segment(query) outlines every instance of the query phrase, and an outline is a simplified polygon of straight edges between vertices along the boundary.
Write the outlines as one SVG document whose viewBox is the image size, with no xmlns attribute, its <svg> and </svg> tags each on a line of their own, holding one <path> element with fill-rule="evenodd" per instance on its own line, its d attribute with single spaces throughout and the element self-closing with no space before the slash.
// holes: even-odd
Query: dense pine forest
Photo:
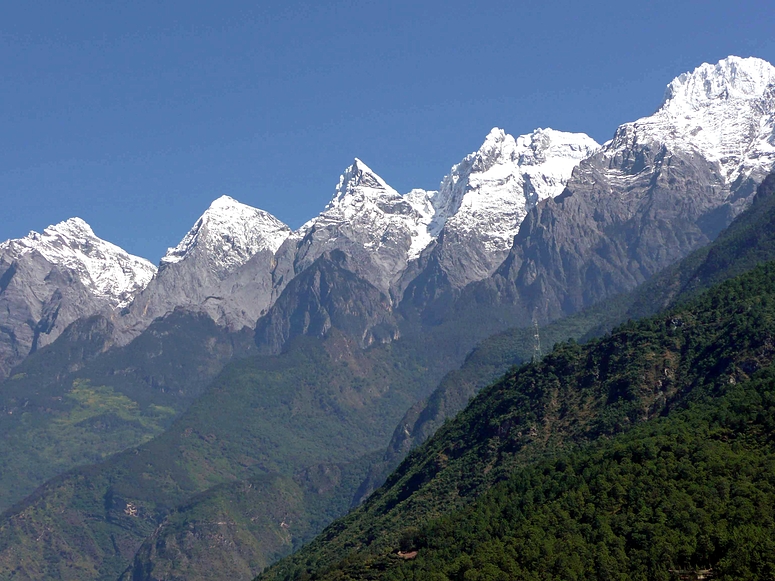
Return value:
<svg viewBox="0 0 775 581">
<path fill-rule="evenodd" d="M 621 579 L 669 579 L 680 572 L 709 570 L 722 579 L 763 579 L 775 572 L 773 496 L 775 481 L 772 430 L 775 420 L 775 372 L 771 367 L 775 353 L 775 262 L 720 285 L 683 306 L 642 321 L 624 324 L 608 336 L 583 346 L 572 342 L 559 345 L 538 363 L 522 366 L 482 392 L 458 417 L 444 425 L 428 443 L 412 454 L 362 508 L 333 524 L 310 546 L 271 569 L 261 579 Z"/>
</svg>

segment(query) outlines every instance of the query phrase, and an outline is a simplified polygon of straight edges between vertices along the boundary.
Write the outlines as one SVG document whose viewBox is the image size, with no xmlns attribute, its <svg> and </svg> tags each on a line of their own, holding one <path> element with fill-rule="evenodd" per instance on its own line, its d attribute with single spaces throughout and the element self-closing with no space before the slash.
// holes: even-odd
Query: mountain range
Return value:
<svg viewBox="0 0 775 581">
<path fill-rule="evenodd" d="M 368 496 L 411 449 L 425 441 L 492 379 L 541 351 L 539 326 L 545 341 L 601 334 L 625 318 L 651 315 L 691 289 L 701 289 L 728 276 L 709 245 L 715 240 L 736 249 L 764 247 L 752 224 L 767 212 L 775 162 L 775 67 L 759 59 L 731 57 L 674 78 L 655 114 L 623 125 L 602 146 L 586 135 L 541 128 L 517 138 L 493 128 L 480 148 L 452 167 L 436 192 L 416 189 L 402 195 L 357 158 L 343 173 L 326 208 L 295 231 L 271 215 L 225 196 L 215 200 L 177 246 L 155 266 L 102 240 L 78 217 L 0 245 L 0 383 L 1 431 L 9 440 L 3 459 L 0 532 L 0 575 L 21 579 L 139 579 L 212 578 L 251 575 L 310 538 L 328 522 Z M 229 523 L 228 545 L 206 575 L 195 570 L 205 545 L 220 537 L 197 528 L 218 517 Z M 258 528 L 240 520 L 242 493 L 252 498 Z M 287 508 L 283 517 L 250 491 L 253 487 Z M 33 556 L 33 536 L 42 539 L 45 550 Z M 678 276 L 682 272 L 708 272 L 693 279 Z M 770 258 L 764 249 L 749 266 Z M 402 482 L 399 471 L 387 484 Z"/>
<path fill-rule="evenodd" d="M 754 189 L 774 163 L 772 66 L 762 60 L 731 57 L 713 65 L 705 65 L 672 81 L 656 114 L 621 126 L 603 147 L 587 136 L 540 129 L 516 138 L 494 128 L 479 149 L 454 166 L 436 191 L 413 190 L 402 197 L 359 159 L 345 170 L 325 211 L 294 232 L 271 215 L 224 197 L 215 201 L 180 243 L 161 259 L 158 269 L 97 238 L 83 221 L 73 219 L 1 246 L 0 300 L 5 302 L 1 369 L 6 373 L 30 352 L 51 341 L 75 318 L 110 311 L 119 329 L 119 343 L 131 340 L 154 319 L 179 306 L 204 310 L 220 324 L 234 328 L 253 326 L 294 278 L 325 252 L 338 249 L 348 253 L 352 270 L 384 294 L 392 305 L 406 304 L 427 312 L 430 304 L 477 281 L 509 302 L 519 299 L 549 319 L 639 283 L 651 273 L 712 238 L 749 202 Z M 560 271 L 558 256 L 548 260 L 551 251 L 567 255 Z"/>
<path fill-rule="evenodd" d="M 221 325 L 236 329 L 253 325 L 277 299 L 286 285 L 324 253 L 340 249 L 348 255 L 353 271 L 393 301 L 407 268 L 429 245 L 447 237 L 460 241 L 445 243 L 451 250 L 442 254 L 456 286 L 488 276 L 504 258 L 521 220 L 538 201 L 559 194 L 576 164 L 599 146 L 589 137 L 543 129 L 516 139 L 494 128 L 480 150 L 453 167 L 437 192 L 414 190 L 403 197 L 357 158 L 344 172 L 325 210 L 295 232 L 271 215 L 224 196 L 214 201 L 180 243 L 162 258 L 157 269 L 141 259 L 123 253 L 96 237 L 82 220 L 73 219 L 47 229 L 42 236 L 32 233 L 25 239 L 9 241 L 3 244 L 2 296 L 8 304 L 3 367 L 5 373 L 29 353 L 55 339 L 67 325 L 83 315 L 108 314 L 117 327 L 117 341 L 122 344 L 136 337 L 152 320 L 179 307 L 204 311 Z M 477 250 L 476 261 L 455 267 L 454 255 L 463 240 Z M 46 261 L 45 266 L 21 263 L 19 246 L 29 255 L 40 253 Z M 19 319 L 33 326 L 28 338 L 17 331 Z M 64 268 L 75 280 L 59 281 L 53 271 Z M 75 297 L 62 301 L 60 295 Z M 36 290 L 43 283 L 45 292 Z"/>
</svg>

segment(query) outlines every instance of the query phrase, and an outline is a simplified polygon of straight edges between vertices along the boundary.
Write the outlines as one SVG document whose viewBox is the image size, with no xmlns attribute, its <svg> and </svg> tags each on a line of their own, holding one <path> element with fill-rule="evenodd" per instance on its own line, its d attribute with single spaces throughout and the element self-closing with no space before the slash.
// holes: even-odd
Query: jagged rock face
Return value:
<svg viewBox="0 0 775 581">
<path fill-rule="evenodd" d="M 269 305 L 272 293 L 271 271 L 274 266 L 274 254 L 290 234 L 290 228 L 266 212 L 240 203 L 227 196 L 215 200 L 177 247 L 171 248 L 161 260 L 158 274 L 124 314 L 119 322 L 122 332 L 120 342 L 124 343 L 136 336 L 154 319 L 173 311 L 176 307 L 205 312 L 221 325 L 235 329 L 254 326 L 256 321 Z"/>
<path fill-rule="evenodd" d="M 432 199 L 437 209 L 432 228 L 445 231 L 445 246 L 458 246 L 466 242 L 472 242 L 480 247 L 482 257 L 488 256 L 486 268 L 492 269 L 500 262 L 511 247 L 520 224 L 529 210 L 541 200 L 559 195 L 577 164 L 599 148 L 598 144 L 586 135 L 560 132 L 549 129 L 538 129 L 531 134 L 514 137 L 505 133 L 502 129 L 495 128 L 489 134 L 480 149 L 452 168 L 450 174 L 443 180 L 439 191 Z M 458 273 L 455 268 L 449 268 L 452 280 L 459 278 L 461 284 L 476 280 L 474 273 Z"/>
<path fill-rule="evenodd" d="M 392 285 L 411 259 L 416 258 L 432 239 L 428 229 L 433 213 L 428 194 L 422 190 L 415 190 L 405 196 L 400 195 L 361 161 L 357 159 L 341 176 L 331 201 L 320 215 L 303 225 L 286 243 L 278 254 L 278 266 L 275 273 L 276 295 L 280 293 L 289 280 L 308 267 L 325 252 L 340 250 L 347 254 L 351 269 L 387 295 Z"/>
<path fill-rule="evenodd" d="M 54 341 L 69 324 L 80 318 L 102 312 L 108 313 L 128 303 L 151 279 L 156 270 L 152 264 L 98 238 L 83 220 L 74 218 L 45 229 L 42 234 L 32 232 L 25 238 L 0 243 L 0 378 L 5 377 L 10 369 L 31 352 Z"/>
<path fill-rule="evenodd" d="M 267 353 L 278 353 L 289 340 L 302 335 L 317 337 L 323 337 L 334 327 L 351 337 L 364 348 L 376 343 L 389 342 L 399 337 L 397 323 L 392 313 L 389 298 L 372 284 L 356 275 L 350 268 L 350 258 L 338 249 L 321 255 L 315 262 L 290 282 L 266 315 L 259 320 L 256 330 L 256 341 L 260 349 Z"/>
<path fill-rule="evenodd" d="M 525 221 L 510 256 L 493 278 L 502 277 L 514 285 L 516 294 L 508 300 L 526 300 L 541 318 L 552 318 L 571 313 L 618 292 L 628 290 L 697 247 L 708 243 L 733 217 L 732 208 L 723 205 L 729 194 L 714 167 L 700 158 L 677 152 L 672 155 L 663 147 L 655 151 L 644 148 L 640 153 L 648 169 L 633 176 L 626 188 L 609 180 L 598 158 L 585 163 L 568 188 L 567 193 L 536 208 Z"/>
<path fill-rule="evenodd" d="M 443 277 L 456 288 L 487 277 L 505 258 L 522 219 L 539 200 L 559 194 L 579 161 L 600 147 L 586 135 L 538 129 L 531 134 L 515 138 L 496 128 L 491 131 L 481 148 L 453 167 L 438 191 L 413 190 L 402 197 L 359 159 L 345 171 L 327 208 L 288 239 L 278 254 L 278 267 L 275 272 L 276 295 L 291 278 L 306 268 L 324 252 L 338 248 L 348 254 L 352 270 L 391 297 L 400 297 L 410 282 L 419 276 L 430 277 L 424 270 L 429 265 L 441 269 Z"/>
<path fill-rule="evenodd" d="M 713 239 L 752 200 L 756 183 L 775 166 L 772 145 L 774 141 L 773 94 L 775 68 L 764 61 L 731 57 L 714 66 L 704 65 L 689 74 L 682 75 L 669 85 L 665 102 L 654 116 L 622 126 L 600 152 L 581 163 L 562 195 L 538 205 L 525 219 L 508 258 L 486 285 L 496 288 L 500 301 L 524 303 L 542 319 L 551 319 L 569 313 L 639 284 L 652 274 Z"/>
<path fill-rule="evenodd" d="M 677 150 L 699 154 L 709 162 L 718 164 L 720 173 L 725 183 L 734 185 L 751 177 L 759 183 L 775 163 L 775 67 L 762 59 L 731 56 L 714 65 L 703 64 L 692 72 L 680 75 L 667 86 L 664 99 L 658 111 L 652 116 L 621 126 L 611 142 L 606 145 L 606 157 L 611 160 L 612 168 L 623 166 L 628 159 L 637 164 L 632 154 L 648 142 L 664 144 L 671 152 Z"/>
<path fill-rule="evenodd" d="M 538 129 L 532 133 L 515 138 L 496 127 L 490 132 L 481 148 L 453 167 L 431 199 L 435 212 L 430 228 L 436 242 L 429 246 L 416 264 L 406 271 L 395 292 L 408 305 L 421 309 L 430 302 L 437 308 L 439 299 L 447 303 L 455 291 L 473 282 L 488 278 L 507 256 L 520 225 L 529 210 L 540 201 L 560 194 L 580 161 L 599 149 L 599 145 L 587 135 L 561 132 L 550 129 Z"/>
</svg>

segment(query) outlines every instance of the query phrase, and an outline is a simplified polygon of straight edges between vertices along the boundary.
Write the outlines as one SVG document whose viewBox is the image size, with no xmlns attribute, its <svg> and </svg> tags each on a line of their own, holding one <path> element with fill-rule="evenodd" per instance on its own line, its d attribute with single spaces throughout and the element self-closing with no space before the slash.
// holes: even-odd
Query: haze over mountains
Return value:
<svg viewBox="0 0 775 581">
<path fill-rule="evenodd" d="M 386 461 L 390 468 L 490 379 L 474 376 L 474 371 L 500 372 L 508 358 L 462 369 L 470 391 L 445 391 L 426 407 L 421 404 L 446 373 L 459 367 L 474 344 L 505 329 L 550 323 L 627 292 L 714 239 L 751 205 L 759 185 L 775 168 L 775 67 L 761 59 L 731 57 L 675 78 L 654 115 L 621 125 L 611 140 L 601 145 L 585 135 L 542 128 L 516 138 L 495 127 L 477 150 L 452 167 L 436 192 L 416 189 L 402 195 L 358 158 L 343 172 L 326 208 L 295 231 L 268 213 L 223 196 L 215 200 L 177 246 L 169 250 L 156 267 L 100 239 L 78 217 L 0 246 L 0 372 L 4 433 L 15 434 L 7 448 L 8 465 L 26 470 L 7 502 L 0 527 L 0 571 L 24 578 L 67 578 L 70 568 L 89 578 L 115 579 L 122 574 L 149 581 L 154 570 L 196 579 L 195 558 L 215 536 L 187 533 L 218 515 L 221 500 L 254 485 L 286 503 L 295 520 L 270 518 L 262 532 L 228 512 L 232 549 L 212 557 L 235 572 L 252 574 L 301 543 L 379 484 L 386 475 L 377 458 L 398 424 Z M 129 450 L 88 468 L 77 468 L 24 497 L 53 474 L 44 468 L 52 450 L 15 436 L 32 424 L 45 442 L 66 434 L 75 442 L 89 442 L 102 433 L 102 455 Z M 62 454 L 61 472 L 91 459 L 80 443 Z M 598 313 L 577 328 L 605 330 L 608 319 Z M 45 539 L 46 556 L 29 554 L 37 536 Z M 89 532 L 77 539 L 69 522 Z M 235 430 L 226 419 L 239 419 Z"/>
</svg>

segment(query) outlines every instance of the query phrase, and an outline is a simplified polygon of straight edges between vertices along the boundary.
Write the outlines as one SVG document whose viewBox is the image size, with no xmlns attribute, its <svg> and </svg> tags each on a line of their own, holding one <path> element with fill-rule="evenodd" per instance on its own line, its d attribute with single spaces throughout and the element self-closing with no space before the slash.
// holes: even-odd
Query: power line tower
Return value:
<svg viewBox="0 0 775 581">
<path fill-rule="evenodd" d="M 542 354 L 541 348 L 539 327 L 537 318 L 537 314 L 534 309 L 533 322 L 533 331 L 534 347 L 532 361 L 537 362 L 541 358 Z"/>
</svg>

